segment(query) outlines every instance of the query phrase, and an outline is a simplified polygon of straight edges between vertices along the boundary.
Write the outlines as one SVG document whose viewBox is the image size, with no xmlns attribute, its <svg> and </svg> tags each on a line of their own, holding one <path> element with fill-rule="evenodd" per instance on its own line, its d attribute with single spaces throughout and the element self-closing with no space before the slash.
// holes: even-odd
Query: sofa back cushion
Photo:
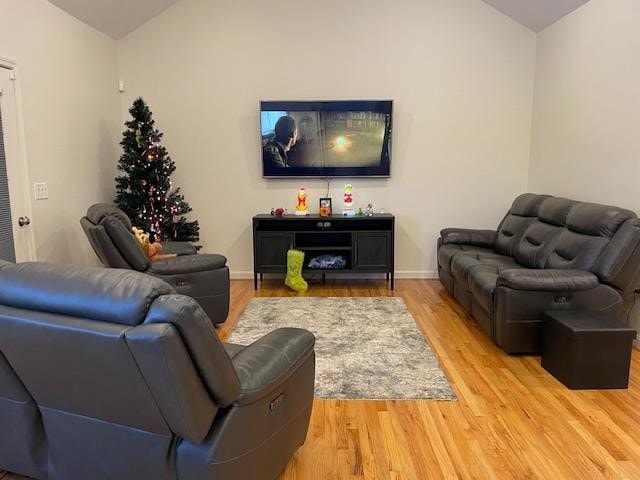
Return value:
<svg viewBox="0 0 640 480">
<path fill-rule="evenodd" d="M 598 272 L 595 268 L 599 259 L 612 239 L 620 229 L 625 222 L 635 219 L 636 215 L 631 211 L 619 208 L 589 203 L 578 203 L 571 208 L 567 218 L 567 227 L 559 236 L 546 263 L 544 268 L 568 269 L 579 269 L 599 273 L 600 279 L 604 278 L 603 271 Z"/>
<path fill-rule="evenodd" d="M 537 219 L 539 208 L 543 201 L 550 197 L 547 195 L 539 195 L 531 193 L 527 193 L 519 196 L 515 199 L 509 211 L 504 218 L 499 226 L 495 246 L 495 250 L 502 255 L 514 256 L 514 252 L 522 237 L 527 228 Z"/>
<path fill-rule="evenodd" d="M 632 219 L 623 223 L 598 259 L 594 271 L 601 281 L 624 291 L 632 292 L 640 289 L 640 220 Z"/>
<path fill-rule="evenodd" d="M 640 220 L 634 212 L 619 207 L 583 202 L 545 195 L 527 193 L 517 197 L 498 228 L 494 249 L 498 253 L 512 257 L 519 263 L 529 268 L 574 269 L 590 271 L 598 276 L 600 281 L 625 292 L 631 292 L 640 289 Z"/>
<path fill-rule="evenodd" d="M 86 268 L 70 265 L 62 265 L 39 262 L 27 262 L 3 267 L 0 276 L 0 304 L 26 310 L 53 313 L 130 326 L 138 325 L 144 321 L 151 303 L 160 296 L 175 293 L 174 289 L 167 283 L 157 278 L 129 270 L 97 268 Z"/>
<path fill-rule="evenodd" d="M 529 268 L 544 268 L 560 234 L 565 230 L 568 215 L 572 208 L 579 202 L 558 197 L 552 197 L 544 200 L 539 208 L 538 217 L 525 231 L 515 249 L 513 257 L 521 264 Z"/>
<path fill-rule="evenodd" d="M 81 219 L 81 225 L 87 236 L 91 245 L 103 264 L 108 267 L 133 269 L 139 271 L 146 271 L 149 266 L 149 260 L 132 231 L 131 221 L 123 211 L 112 205 L 103 203 L 92 205 L 88 210 L 86 216 Z"/>
</svg>

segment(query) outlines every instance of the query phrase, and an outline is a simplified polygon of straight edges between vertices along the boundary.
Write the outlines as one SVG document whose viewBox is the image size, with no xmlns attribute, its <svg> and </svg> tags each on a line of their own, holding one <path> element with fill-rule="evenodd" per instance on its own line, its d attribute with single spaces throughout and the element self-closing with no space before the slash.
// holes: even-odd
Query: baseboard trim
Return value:
<svg viewBox="0 0 640 480">
<path fill-rule="evenodd" d="M 424 271 L 395 271 L 395 279 L 437 279 L 438 277 L 437 271 L 429 270 Z M 230 278 L 236 280 L 240 280 L 253 279 L 253 271 L 232 271 L 230 273 Z M 340 277 L 347 278 L 384 278 L 385 274 L 357 274 L 339 274 Z M 276 278 L 283 275 L 272 274 L 274 275 L 264 274 L 268 278 Z M 326 275 L 331 278 L 331 273 Z"/>
<path fill-rule="evenodd" d="M 232 271 L 234 270 L 230 271 L 230 277 L 233 281 L 233 279 L 237 280 L 244 279 L 253 279 L 253 272 L 251 271 Z"/>
<path fill-rule="evenodd" d="M 423 271 L 395 271 L 395 279 L 437 279 L 438 277 L 437 271 L 429 270 Z"/>
</svg>

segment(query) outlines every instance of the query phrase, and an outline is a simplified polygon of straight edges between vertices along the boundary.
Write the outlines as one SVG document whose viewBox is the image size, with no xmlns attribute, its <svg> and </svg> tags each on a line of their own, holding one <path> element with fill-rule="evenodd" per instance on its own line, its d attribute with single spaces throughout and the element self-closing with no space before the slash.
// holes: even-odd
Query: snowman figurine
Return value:
<svg viewBox="0 0 640 480">
<path fill-rule="evenodd" d="M 352 216 L 356 214 L 353 208 L 353 199 L 352 192 L 353 188 L 351 184 L 349 183 L 345 185 L 345 192 L 343 196 L 344 202 L 343 211 L 343 215 L 348 216 Z"/>
</svg>

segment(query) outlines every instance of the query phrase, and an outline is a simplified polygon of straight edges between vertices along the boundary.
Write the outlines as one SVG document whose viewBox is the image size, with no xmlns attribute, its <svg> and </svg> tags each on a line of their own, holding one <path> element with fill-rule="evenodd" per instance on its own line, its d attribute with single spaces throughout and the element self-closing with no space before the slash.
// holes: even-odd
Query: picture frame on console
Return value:
<svg viewBox="0 0 640 480">
<path fill-rule="evenodd" d="M 332 213 L 332 199 L 329 197 L 319 198 L 319 212 L 320 216 L 327 217 L 331 215 Z"/>
</svg>

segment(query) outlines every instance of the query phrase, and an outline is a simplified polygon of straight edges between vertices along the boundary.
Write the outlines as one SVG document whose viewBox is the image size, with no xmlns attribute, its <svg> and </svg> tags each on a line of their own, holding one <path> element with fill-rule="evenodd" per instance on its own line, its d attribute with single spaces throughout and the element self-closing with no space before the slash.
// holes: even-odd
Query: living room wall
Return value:
<svg viewBox="0 0 640 480">
<path fill-rule="evenodd" d="M 63 263 L 96 264 L 97 260 L 80 227 L 79 220 L 91 203 L 110 199 L 113 195 L 114 161 L 121 118 L 117 88 L 117 71 L 116 42 L 57 8 L 46 0 L 0 0 L 0 56 L 17 61 L 21 87 L 26 149 L 30 182 L 48 182 L 49 200 L 32 201 L 33 211 L 32 226 L 35 230 L 37 260 Z"/>
<path fill-rule="evenodd" d="M 526 190 L 528 178 L 536 35 L 479 0 L 400 0 L 396 2 L 286 1 L 255 2 L 183 0 L 117 43 L 120 73 L 127 86 L 121 100 L 123 119 L 134 97 L 144 96 L 154 113 L 158 128 L 165 133 L 164 142 L 177 166 L 173 184 L 181 186 L 201 225 L 201 242 L 207 250 L 227 254 L 232 273 L 237 279 L 252 272 L 251 216 L 280 206 L 293 209 L 298 186 L 307 186 L 313 208 L 326 192 L 326 183 L 320 180 L 264 180 L 261 175 L 258 103 L 261 99 L 353 99 L 379 98 L 395 100 L 392 172 L 391 179 L 352 179 L 356 208 L 372 202 L 376 210 L 382 208 L 397 215 L 396 266 L 399 276 L 433 276 L 435 272 L 435 239 L 444 226 L 495 227 L 515 196 Z M 345 179 L 331 182 L 330 195 L 339 209 Z"/>
<path fill-rule="evenodd" d="M 640 16 L 637 0 L 592 0 L 539 34 L 538 41 L 529 189 L 579 199 L 618 205 L 640 212 L 638 182 L 640 175 L 640 133 L 638 117 L 640 110 L 640 38 L 638 31 Z M 630 321 L 640 330 L 640 313 L 636 312 Z"/>
</svg>

